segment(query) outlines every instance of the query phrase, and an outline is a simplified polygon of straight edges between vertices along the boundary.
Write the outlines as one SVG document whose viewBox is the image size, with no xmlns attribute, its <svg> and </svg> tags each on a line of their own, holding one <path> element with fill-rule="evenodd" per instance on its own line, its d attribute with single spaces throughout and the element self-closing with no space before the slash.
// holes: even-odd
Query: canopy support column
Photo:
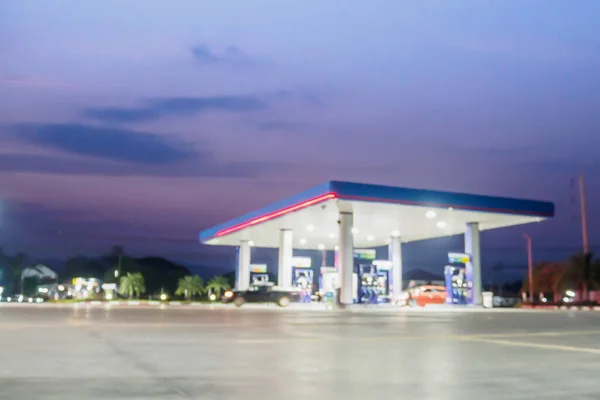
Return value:
<svg viewBox="0 0 600 400">
<path fill-rule="evenodd" d="M 237 260 L 238 261 L 236 279 L 236 286 L 237 290 L 248 290 L 250 283 L 250 271 L 251 247 L 249 241 L 243 240 L 245 241 L 240 241 Z"/>
<path fill-rule="evenodd" d="M 402 279 L 402 245 L 401 238 L 397 235 L 392 235 L 388 250 L 389 259 L 392 263 L 391 276 L 391 294 L 395 297 L 400 296 L 402 289 L 403 280 Z"/>
<path fill-rule="evenodd" d="M 467 299 L 469 304 L 478 305 L 482 305 L 482 282 L 481 267 L 480 244 L 480 233 L 479 224 L 475 222 L 467 223 L 465 235 L 465 253 L 470 256 L 469 261 L 466 265 L 466 274 L 468 295 Z"/>
<path fill-rule="evenodd" d="M 353 240 L 353 235 L 352 231 L 353 227 L 353 214 L 346 212 L 340 212 L 339 217 L 339 264 L 340 286 L 340 303 L 343 305 L 349 305 L 353 303 L 353 275 L 354 271 Z"/>
<path fill-rule="evenodd" d="M 280 231 L 279 250 L 278 281 L 278 287 L 287 288 L 292 285 L 292 269 L 293 247 L 293 234 L 292 230 L 283 229 Z"/>
</svg>

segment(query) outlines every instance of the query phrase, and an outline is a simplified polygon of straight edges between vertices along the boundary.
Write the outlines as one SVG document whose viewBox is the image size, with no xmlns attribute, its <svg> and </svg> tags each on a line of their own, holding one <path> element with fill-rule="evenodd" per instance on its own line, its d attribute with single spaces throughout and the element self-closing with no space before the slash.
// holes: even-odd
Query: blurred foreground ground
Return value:
<svg viewBox="0 0 600 400">
<path fill-rule="evenodd" d="M 0 369 L 0 399 L 7 399 L 287 399 L 354 399 L 377 398 L 438 399 L 597 399 L 600 388 L 600 312 L 542 311 L 411 311 L 355 309 L 351 312 L 219 307 L 215 309 L 69 306 L 42 305 L 0 306 L 0 342 L 2 346 Z"/>
</svg>

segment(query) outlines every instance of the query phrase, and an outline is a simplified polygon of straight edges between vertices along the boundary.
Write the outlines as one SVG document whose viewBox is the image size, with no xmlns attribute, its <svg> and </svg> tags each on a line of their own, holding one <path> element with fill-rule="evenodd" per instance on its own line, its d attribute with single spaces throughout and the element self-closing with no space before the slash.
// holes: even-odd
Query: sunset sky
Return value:
<svg viewBox="0 0 600 400">
<path fill-rule="evenodd" d="M 583 171 L 587 180 L 591 244 L 600 244 L 600 180 L 600 4 L 597 0 L 445 1 L 338 1 L 306 0 L 156 1 L 0 0 L 0 244 L 10 251 L 23 250 L 38 257 L 61 257 L 76 253 L 97 254 L 116 242 L 139 254 L 158 253 L 175 258 L 204 262 L 203 257 L 231 257 L 230 250 L 210 251 L 197 244 L 198 231 L 330 179 L 548 200 L 556 203 L 557 217 L 551 223 L 485 234 L 490 260 L 517 262 L 523 242 L 521 231 L 532 233 L 539 258 L 560 257 L 580 247 L 581 237 L 577 204 L 569 181 Z"/>
</svg>

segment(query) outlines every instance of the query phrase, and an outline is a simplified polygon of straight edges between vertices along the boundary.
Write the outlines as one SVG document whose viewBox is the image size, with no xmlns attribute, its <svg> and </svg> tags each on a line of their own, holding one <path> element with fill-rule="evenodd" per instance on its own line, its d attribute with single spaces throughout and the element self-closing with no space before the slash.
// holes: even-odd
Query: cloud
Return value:
<svg viewBox="0 0 600 400">
<path fill-rule="evenodd" d="M 254 63 L 254 60 L 241 51 L 237 46 L 230 46 L 226 47 L 224 52 L 220 53 L 213 52 L 205 45 L 197 45 L 191 48 L 191 53 L 194 59 L 201 65 L 212 65 L 219 64 L 243 66 L 247 66 Z"/>
<path fill-rule="evenodd" d="M 210 111 L 247 112 L 262 110 L 266 108 L 267 104 L 262 100 L 255 96 L 214 96 L 210 97 L 172 97 L 146 101 L 142 106 L 130 108 L 119 108 L 115 107 L 103 108 L 88 108 L 81 113 L 86 117 L 105 122 L 116 123 L 128 123 L 155 120 L 162 117 L 175 115 L 180 116 L 192 115 Z"/>
<path fill-rule="evenodd" d="M 192 48 L 191 52 L 194 58 L 198 61 L 203 64 L 209 64 L 216 63 L 222 60 L 222 58 L 210 51 L 207 46 L 203 45 L 199 45 Z"/>
<path fill-rule="evenodd" d="M 0 171 L 7 172 L 19 172 L 70 175 L 132 176 L 183 177 L 216 177 L 223 178 L 232 177 L 239 178 L 254 177 L 262 171 L 272 168 L 273 164 L 265 163 L 250 163 L 238 162 L 228 163 L 218 162 L 209 157 L 198 159 L 188 163 L 167 166 L 163 165 L 131 164 L 120 162 L 110 162 L 94 159 L 83 159 L 43 155 L 21 154 L 0 154 Z"/>
<path fill-rule="evenodd" d="M 271 121 L 266 121 L 260 122 L 256 125 L 259 130 L 266 131 L 282 131 L 295 132 L 303 130 L 309 127 L 307 124 L 302 123 L 282 121 L 273 120 Z"/>
<path fill-rule="evenodd" d="M 309 104 L 313 106 L 323 106 L 323 102 L 321 100 L 318 95 L 310 91 L 304 90 L 291 91 L 287 90 L 280 90 L 275 93 L 273 97 L 278 100 L 298 100 L 304 103 Z"/>
<path fill-rule="evenodd" d="M 175 164 L 189 159 L 195 156 L 202 156 L 198 152 L 189 149 L 189 144 L 181 143 L 158 134 L 121 129 L 77 124 L 19 124 L 12 127 L 17 140 L 43 147 L 48 147 L 74 154 L 109 160 L 143 164 Z"/>
<path fill-rule="evenodd" d="M 530 154 L 536 151 L 535 146 L 525 145 L 516 145 L 493 143 L 491 144 L 479 144 L 459 145 L 453 144 L 445 146 L 446 149 L 458 152 L 459 153 L 467 153 L 484 157 L 496 156 L 500 157 L 513 156 L 519 156 L 519 157 L 532 155 Z"/>
<path fill-rule="evenodd" d="M 7 85 L 26 88 L 44 89 L 47 88 L 56 88 L 65 85 L 62 85 L 55 81 L 44 78 L 34 76 L 20 75 L 8 75 L 0 77 L 0 85 Z"/>
</svg>

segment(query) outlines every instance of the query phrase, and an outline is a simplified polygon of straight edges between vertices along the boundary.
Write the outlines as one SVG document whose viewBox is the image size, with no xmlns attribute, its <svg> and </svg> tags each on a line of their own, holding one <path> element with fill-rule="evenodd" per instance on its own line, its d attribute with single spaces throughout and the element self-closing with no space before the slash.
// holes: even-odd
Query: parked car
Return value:
<svg viewBox="0 0 600 400">
<path fill-rule="evenodd" d="M 298 302 L 300 299 L 300 291 L 291 291 L 278 289 L 272 286 L 259 285 L 251 287 L 247 290 L 243 291 L 226 291 L 221 299 L 225 303 L 234 303 L 237 307 L 241 307 L 244 303 L 274 303 L 284 308 L 293 302 Z"/>
<path fill-rule="evenodd" d="M 404 294 L 402 304 L 412 306 L 420 306 L 422 307 L 428 304 L 444 304 L 446 301 L 446 290 L 445 286 L 433 285 L 421 285 L 407 290 Z"/>
</svg>

